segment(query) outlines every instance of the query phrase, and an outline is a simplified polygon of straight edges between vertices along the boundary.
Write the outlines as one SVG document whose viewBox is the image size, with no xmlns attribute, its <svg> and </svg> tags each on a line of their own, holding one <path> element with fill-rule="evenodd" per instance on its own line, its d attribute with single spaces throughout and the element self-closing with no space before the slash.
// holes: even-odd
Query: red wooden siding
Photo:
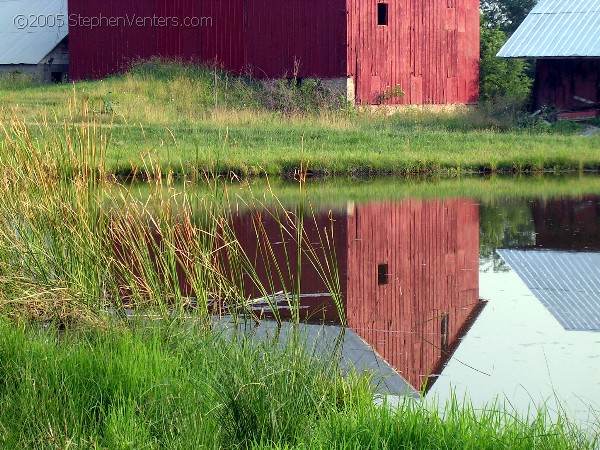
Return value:
<svg viewBox="0 0 600 450">
<path fill-rule="evenodd" d="M 345 75 L 345 39 L 346 35 L 345 12 L 345 0 L 295 0 L 291 1 L 271 0 L 248 0 L 247 5 L 247 26 L 245 38 L 247 45 L 246 63 L 253 75 L 259 78 L 284 76 L 291 77 L 294 73 L 296 62 L 299 70 L 298 76 L 305 77 L 338 78 Z"/>
<path fill-rule="evenodd" d="M 600 58 L 574 58 L 572 59 L 538 59 L 537 64 L 535 94 L 535 102 L 537 107 L 548 106 L 554 106 L 562 110 L 572 110 L 589 108 L 590 106 L 574 98 L 575 96 L 583 98 L 595 103 L 596 108 L 600 102 Z"/>
<path fill-rule="evenodd" d="M 200 27 L 140 26 L 98 27 L 92 28 L 74 25 L 70 27 L 70 48 L 71 64 L 70 75 L 72 79 L 97 78 L 125 70 L 134 61 L 159 56 L 181 60 L 217 64 L 234 73 L 252 73 L 256 78 L 292 77 L 298 63 L 298 77 L 341 78 L 345 73 L 345 43 L 344 0 L 321 1 L 317 0 L 284 2 L 273 0 L 108 0 L 101 2 L 91 2 L 84 0 L 69 0 L 69 12 L 71 16 L 115 18 L 158 17 L 171 22 L 175 17 L 181 25 L 185 18 L 207 18 L 206 25 Z"/>
<path fill-rule="evenodd" d="M 152 29 L 145 27 L 111 27 L 103 20 L 101 25 L 92 29 L 85 26 L 75 26 L 69 23 L 70 78 L 75 80 L 85 78 L 96 78 L 123 71 L 134 61 L 138 59 L 146 59 L 158 54 L 157 41 L 154 37 Z M 69 0 L 69 22 L 74 17 L 81 17 L 88 20 L 104 17 L 152 17 L 156 12 L 156 1 L 107 0 L 100 2 L 92 2 L 84 0 Z"/>
<path fill-rule="evenodd" d="M 194 0 L 199 6 L 199 17 L 212 18 L 212 26 L 201 27 L 201 50 L 199 54 L 195 53 L 190 54 L 202 62 L 220 65 L 225 69 L 238 74 L 243 72 L 246 64 L 245 19 L 244 6 L 248 0 Z"/>
<path fill-rule="evenodd" d="M 354 77 L 357 103 L 364 104 L 379 103 L 386 90 L 398 86 L 405 94 L 403 98 L 388 99 L 385 103 L 417 104 L 472 103 L 477 102 L 478 92 L 479 43 L 479 0 L 348 0 L 347 59 L 348 75 Z M 388 26 L 377 25 L 377 4 L 381 1 L 388 3 Z"/>
<path fill-rule="evenodd" d="M 96 78 L 125 70 L 133 61 L 158 56 L 178 59 L 187 62 L 216 63 L 235 73 L 249 73 L 258 78 L 288 77 L 353 78 L 357 88 L 356 99 L 358 103 L 379 103 L 387 88 L 400 87 L 406 94 L 402 99 L 387 99 L 387 103 L 433 104 L 476 102 L 478 92 L 479 20 L 478 0 L 386 0 L 389 8 L 387 26 L 377 26 L 377 0 L 107 0 L 100 2 L 69 0 L 69 17 L 100 18 L 145 18 L 156 17 L 170 21 L 176 18 L 181 26 L 102 26 L 91 28 L 70 22 L 70 79 Z M 210 21 L 199 27 L 182 26 L 185 17 L 204 18 Z"/>
</svg>

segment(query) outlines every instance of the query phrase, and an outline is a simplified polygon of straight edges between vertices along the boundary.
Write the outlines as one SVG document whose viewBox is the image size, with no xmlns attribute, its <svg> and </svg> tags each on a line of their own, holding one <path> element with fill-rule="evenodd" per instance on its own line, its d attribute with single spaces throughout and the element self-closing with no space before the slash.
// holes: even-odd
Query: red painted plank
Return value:
<svg viewBox="0 0 600 450">
<path fill-rule="evenodd" d="M 386 89 L 400 86 L 405 93 L 404 98 L 390 98 L 388 103 L 468 103 L 476 100 L 477 92 L 479 42 L 479 21 L 478 2 L 474 0 L 408 0 L 388 1 L 388 26 L 377 25 L 377 0 L 297 0 L 282 2 L 277 0 L 108 0 L 102 2 L 69 0 L 70 14 L 92 17 L 102 15 L 113 17 L 159 17 L 165 20 L 197 18 L 210 18 L 211 23 L 201 27 L 183 26 L 126 26 L 116 27 L 102 26 L 92 29 L 76 24 L 70 27 L 71 79 L 77 79 L 102 76 L 127 69 L 132 61 L 158 55 L 188 61 L 197 61 L 210 64 L 214 62 L 235 73 L 250 71 L 255 76 L 261 78 L 292 76 L 297 66 L 299 77 L 335 78 L 349 76 L 354 78 L 357 103 L 375 103 Z"/>
</svg>

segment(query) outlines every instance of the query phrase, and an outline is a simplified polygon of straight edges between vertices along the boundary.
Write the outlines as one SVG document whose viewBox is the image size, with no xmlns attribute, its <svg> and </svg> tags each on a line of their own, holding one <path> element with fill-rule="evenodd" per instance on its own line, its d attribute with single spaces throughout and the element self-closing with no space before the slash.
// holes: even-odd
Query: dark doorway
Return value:
<svg viewBox="0 0 600 450">
<path fill-rule="evenodd" d="M 51 72 L 51 82 L 56 84 L 64 82 L 63 81 L 63 72 Z"/>
</svg>

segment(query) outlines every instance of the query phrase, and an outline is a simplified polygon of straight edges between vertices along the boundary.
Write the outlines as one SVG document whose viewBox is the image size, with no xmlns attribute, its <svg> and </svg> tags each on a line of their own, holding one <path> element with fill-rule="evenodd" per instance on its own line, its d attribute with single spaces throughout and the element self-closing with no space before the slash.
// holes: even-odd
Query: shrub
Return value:
<svg viewBox="0 0 600 450">
<path fill-rule="evenodd" d="M 495 115 L 514 117 L 518 112 L 523 110 L 527 105 L 530 98 L 533 80 L 530 75 L 531 65 L 526 61 L 519 59 L 498 58 L 496 55 L 507 40 L 507 34 L 497 27 L 489 27 L 484 24 L 481 29 L 480 93 L 480 101 L 491 106 L 491 112 Z"/>
</svg>

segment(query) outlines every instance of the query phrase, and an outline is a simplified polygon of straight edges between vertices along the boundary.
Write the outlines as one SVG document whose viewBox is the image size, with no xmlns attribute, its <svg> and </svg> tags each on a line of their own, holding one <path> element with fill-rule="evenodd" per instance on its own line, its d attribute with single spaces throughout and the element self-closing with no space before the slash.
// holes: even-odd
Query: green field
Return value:
<svg viewBox="0 0 600 450">
<path fill-rule="evenodd" d="M 538 123 L 520 127 L 512 120 L 492 118 L 481 109 L 458 108 L 436 113 L 429 109 L 409 108 L 390 116 L 383 111 L 369 112 L 351 107 L 330 96 L 318 83 L 305 83 L 297 87 L 284 81 L 266 87 L 248 79 L 234 78 L 219 71 L 161 63 L 148 63 L 133 69 L 131 73 L 98 81 L 52 86 L 31 84 L 19 78 L 0 80 L 0 115 L 5 125 L 12 120 L 26 121 L 35 135 L 36 122 L 47 121 L 54 126 L 76 123 L 83 119 L 95 121 L 109 137 L 107 160 L 109 173 L 124 175 L 133 173 L 145 156 L 151 155 L 165 171 L 170 169 L 179 174 L 205 170 L 242 175 L 290 174 L 302 167 L 318 175 L 413 174 L 427 173 L 450 174 L 469 172 L 504 172 L 597 170 L 600 166 L 600 134 L 582 138 L 576 125 L 546 126 Z"/>
</svg>

